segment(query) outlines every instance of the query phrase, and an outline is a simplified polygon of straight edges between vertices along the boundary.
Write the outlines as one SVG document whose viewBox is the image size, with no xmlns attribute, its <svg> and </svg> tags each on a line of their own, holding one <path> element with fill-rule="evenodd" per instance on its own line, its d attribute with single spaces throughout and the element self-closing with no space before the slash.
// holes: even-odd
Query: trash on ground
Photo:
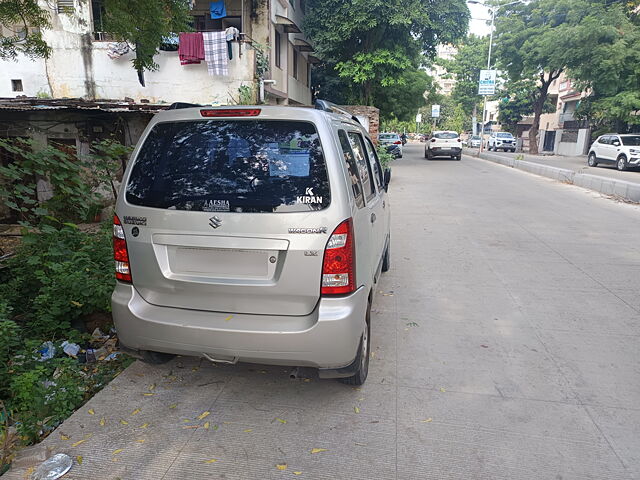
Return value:
<svg viewBox="0 0 640 480">
<path fill-rule="evenodd" d="M 52 359 L 56 353 L 56 349 L 52 341 L 48 341 L 43 343 L 37 351 L 40 355 L 39 361 L 43 362 Z"/>
<path fill-rule="evenodd" d="M 276 467 L 277 469 L 283 471 L 281 470 L 286 470 L 288 465 L 286 463 L 284 464 L 277 464 Z"/>
<path fill-rule="evenodd" d="M 67 454 L 56 454 L 45 461 L 36 469 L 32 476 L 32 480 L 55 480 L 62 477 L 64 475 L 70 470 L 73 464 L 73 460 Z"/>
<path fill-rule="evenodd" d="M 73 343 L 69 343 L 69 342 L 65 340 L 66 341 L 62 342 L 61 346 L 64 352 L 69 356 L 75 358 L 77 358 L 79 352 L 81 348 L 78 344 Z"/>
<path fill-rule="evenodd" d="M 313 448 L 310 453 L 313 454 L 319 453 L 327 451 L 327 449 L 321 448 Z"/>
<path fill-rule="evenodd" d="M 123 352 L 118 351 L 117 352 L 113 352 L 108 355 L 104 358 L 104 361 L 112 361 L 117 359 L 122 353 Z"/>
</svg>

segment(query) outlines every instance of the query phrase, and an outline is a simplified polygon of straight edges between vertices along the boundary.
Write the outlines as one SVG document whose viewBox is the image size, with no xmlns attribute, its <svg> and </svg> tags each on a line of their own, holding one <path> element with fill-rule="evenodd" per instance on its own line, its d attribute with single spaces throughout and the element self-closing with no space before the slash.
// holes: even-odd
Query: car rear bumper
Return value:
<svg viewBox="0 0 640 480">
<path fill-rule="evenodd" d="M 443 156 L 458 155 L 462 152 L 462 147 L 446 147 L 448 148 L 440 147 L 434 147 L 429 149 L 432 156 Z"/>
<path fill-rule="evenodd" d="M 112 296 L 112 311 L 119 339 L 125 348 L 134 352 L 147 350 L 192 356 L 199 356 L 231 363 L 239 361 L 246 362 L 334 369 L 350 365 L 356 356 L 364 326 L 368 297 L 363 287 L 348 296 L 331 298 L 323 297 L 311 314 L 304 316 L 286 316 L 235 314 L 156 306 L 146 302 L 132 286 L 118 281 Z"/>
</svg>

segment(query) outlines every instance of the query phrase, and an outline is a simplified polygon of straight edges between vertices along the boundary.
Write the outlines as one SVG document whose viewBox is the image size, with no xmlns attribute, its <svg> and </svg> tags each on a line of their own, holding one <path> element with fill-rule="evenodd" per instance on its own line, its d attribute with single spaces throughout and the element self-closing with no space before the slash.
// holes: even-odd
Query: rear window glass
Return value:
<svg viewBox="0 0 640 480">
<path fill-rule="evenodd" d="M 433 134 L 434 138 L 441 139 L 453 139 L 458 138 L 458 134 L 457 133 L 449 132 L 441 132 Z"/>
<path fill-rule="evenodd" d="M 497 136 L 499 138 L 513 138 L 513 137 L 511 133 L 497 133 L 496 137 Z"/>
<path fill-rule="evenodd" d="M 330 204 L 330 191 L 323 153 L 315 127 L 311 123 L 284 121 L 253 121 L 199 121 L 156 124 L 147 137 L 134 163 L 126 190 L 126 199 L 131 204 L 165 209 L 216 212 L 296 212 L 322 209 Z"/>
<path fill-rule="evenodd" d="M 640 135 L 638 136 L 626 136 L 620 137 L 623 145 L 632 146 L 640 146 Z"/>
<path fill-rule="evenodd" d="M 399 135 L 395 134 L 380 134 L 379 137 L 379 139 L 384 140 L 392 140 L 399 139 Z"/>
</svg>

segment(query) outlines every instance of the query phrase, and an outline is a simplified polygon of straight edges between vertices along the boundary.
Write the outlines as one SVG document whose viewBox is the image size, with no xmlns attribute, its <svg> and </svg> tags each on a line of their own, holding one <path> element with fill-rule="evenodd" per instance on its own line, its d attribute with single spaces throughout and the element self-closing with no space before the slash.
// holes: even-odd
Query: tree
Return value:
<svg viewBox="0 0 640 480">
<path fill-rule="evenodd" d="M 515 133 L 516 125 L 525 117 L 533 114 L 536 97 L 536 87 L 535 83 L 529 79 L 506 83 L 500 93 L 502 97 L 499 102 L 498 113 L 498 120 L 505 130 Z M 543 107 L 543 113 L 550 113 L 554 111 L 557 105 L 548 97 Z"/>
<path fill-rule="evenodd" d="M 0 0 L 0 60 L 15 59 L 20 53 L 32 58 L 39 57 L 49 57 L 51 49 L 42 38 L 41 30 L 50 27 L 50 18 L 48 13 L 39 6 L 37 0 Z M 7 35 L 2 35 L 3 30 L 10 33 Z"/>
<path fill-rule="evenodd" d="M 308 0 L 304 25 L 305 34 L 310 37 L 319 56 L 333 65 L 338 76 L 346 79 L 356 87 L 360 103 L 372 104 L 374 88 L 401 84 L 404 80 L 401 75 L 403 71 L 419 65 L 422 53 L 433 55 L 437 43 L 454 42 L 463 36 L 466 31 L 469 12 L 463 0 L 354 0 L 347 2 L 340 0 Z"/>
<path fill-rule="evenodd" d="M 399 78 L 400 84 L 385 87 L 379 86 L 374 87 L 372 92 L 374 103 L 380 110 L 380 114 L 383 119 L 387 119 L 396 118 L 401 121 L 411 122 L 415 122 L 415 117 L 420 107 L 427 105 L 424 96 L 425 92 L 432 91 L 435 87 L 432 78 L 423 70 L 412 68 L 402 73 Z"/>
<path fill-rule="evenodd" d="M 171 34 L 192 30 L 189 2 L 182 0 L 105 0 L 105 31 L 113 36 L 118 40 L 127 42 L 135 47 L 136 57 L 132 62 L 135 69 L 139 72 L 146 70 L 157 70 L 158 65 L 152 60 L 164 38 Z"/>
<path fill-rule="evenodd" d="M 485 69 L 489 43 L 488 37 L 481 37 L 473 35 L 468 35 L 458 47 L 458 52 L 452 60 L 440 59 L 436 59 L 437 63 L 445 68 L 456 80 L 451 96 L 456 103 L 460 104 L 465 114 L 468 116 L 472 115 L 478 108 L 482 101 L 482 97 L 478 95 L 478 83 L 480 76 L 480 70 Z"/>
</svg>

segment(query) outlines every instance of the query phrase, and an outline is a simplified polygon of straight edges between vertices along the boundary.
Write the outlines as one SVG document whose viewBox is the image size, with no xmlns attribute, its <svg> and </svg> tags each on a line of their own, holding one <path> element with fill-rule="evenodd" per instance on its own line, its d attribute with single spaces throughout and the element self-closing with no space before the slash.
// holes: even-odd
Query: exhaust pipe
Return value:
<svg viewBox="0 0 640 480">
<path fill-rule="evenodd" d="M 299 367 L 294 367 L 296 368 L 292 369 L 289 375 L 289 377 L 291 380 L 295 380 L 299 378 L 300 378 L 300 371 Z"/>
</svg>

